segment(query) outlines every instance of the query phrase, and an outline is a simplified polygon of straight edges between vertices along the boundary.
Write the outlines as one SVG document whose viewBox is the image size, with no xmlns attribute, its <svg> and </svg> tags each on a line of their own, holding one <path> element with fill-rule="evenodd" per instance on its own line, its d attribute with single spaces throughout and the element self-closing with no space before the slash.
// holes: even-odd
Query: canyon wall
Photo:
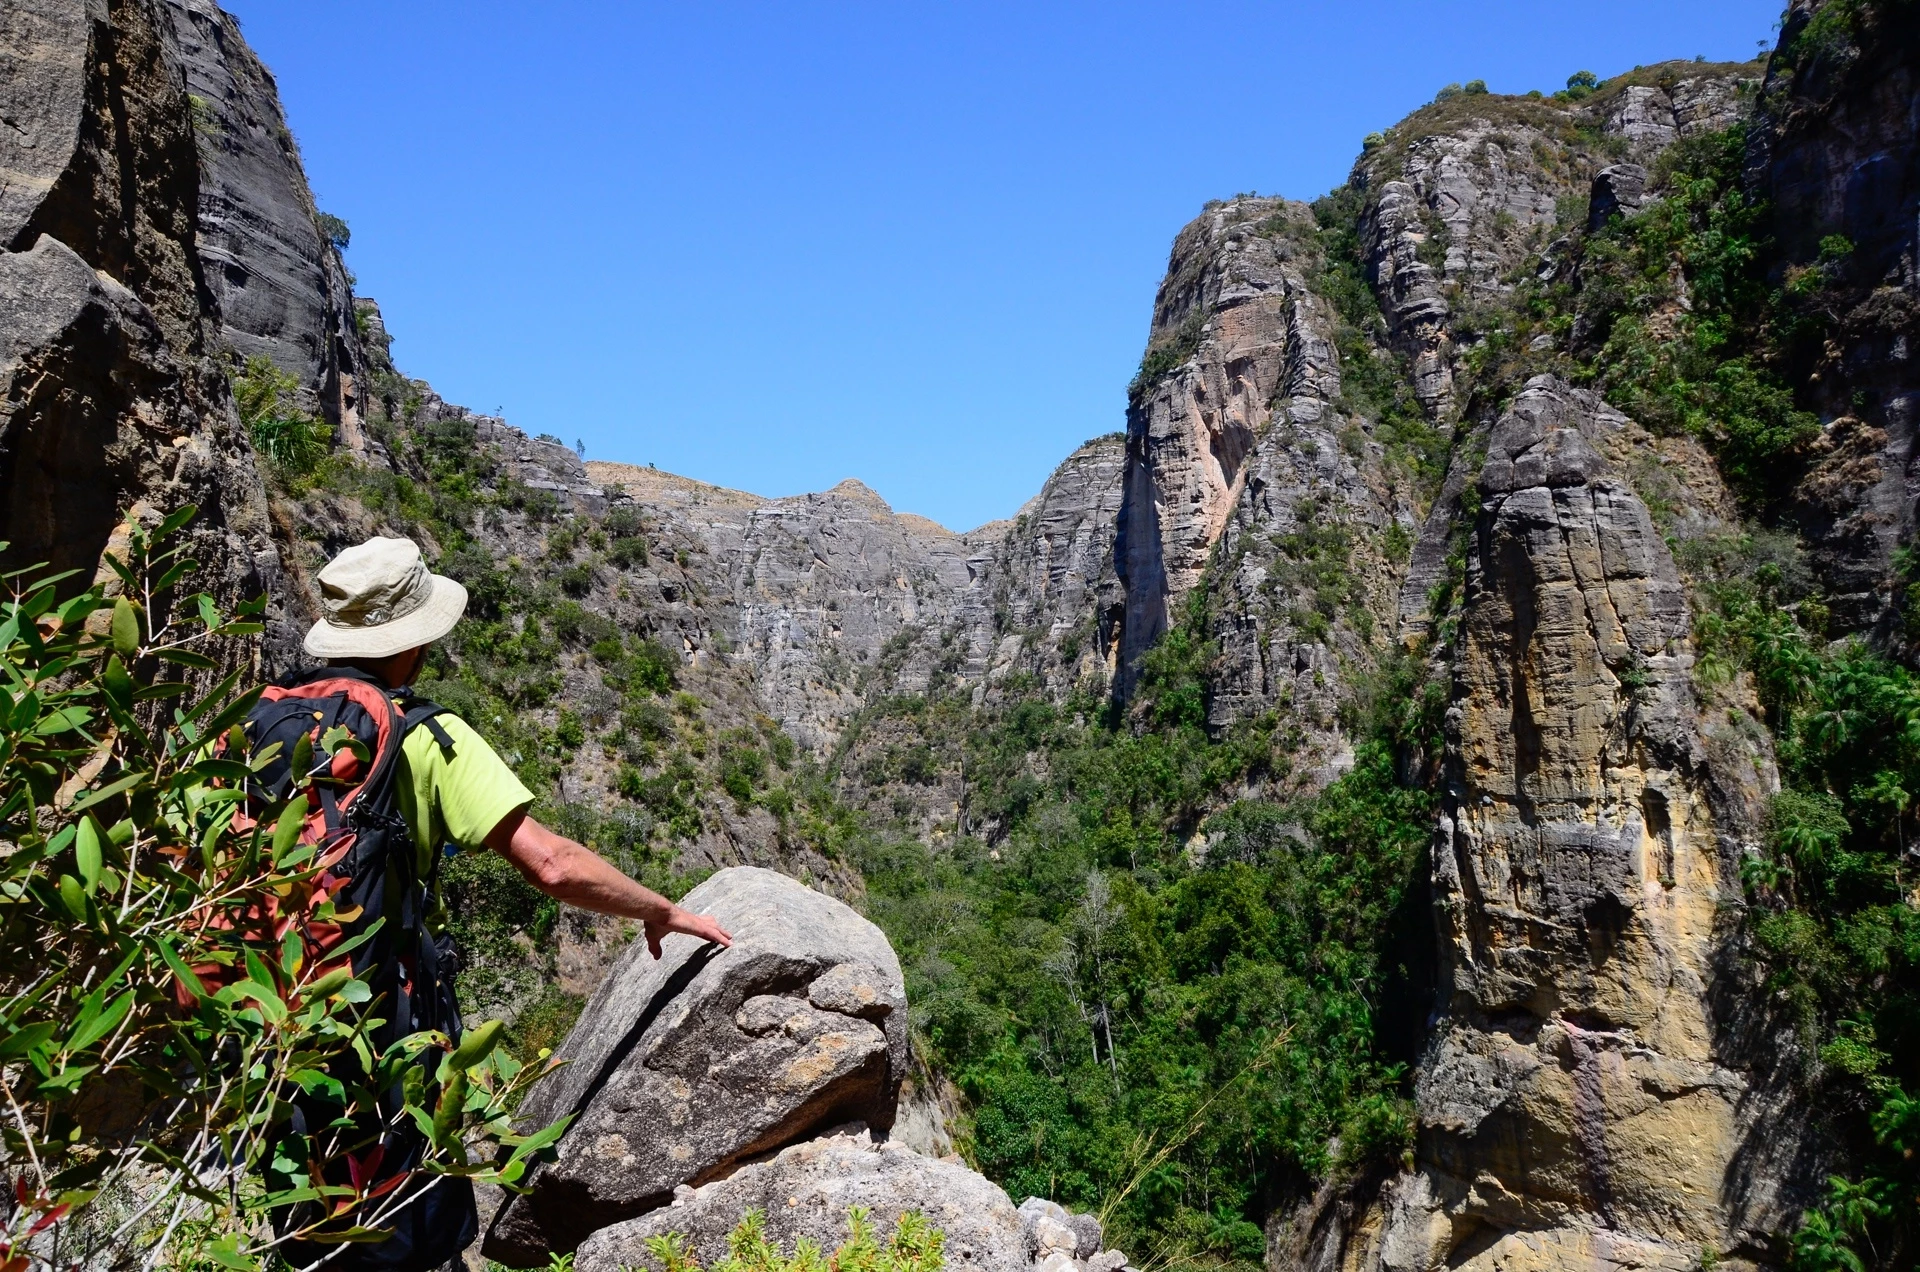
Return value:
<svg viewBox="0 0 1920 1272">
<path fill-rule="evenodd" d="M 225 596 L 272 592 L 264 670 L 290 669 L 314 608 L 311 575 L 330 553 L 373 532 L 412 534 L 475 589 L 477 641 L 445 681 L 522 678 L 499 698 L 547 759 L 560 809 L 631 809 L 680 870 L 767 864 L 857 900 L 863 881 L 828 829 L 716 785 L 734 756 L 798 746 L 854 806 L 890 806 L 930 846 L 995 833 L 968 820 L 964 771 L 864 778 L 891 735 L 864 724 L 885 703 L 953 700 L 982 713 L 1035 697 L 1128 719 L 1154 649 L 1176 628 L 1206 654 L 1204 728 L 1217 739 L 1259 724 L 1287 738 L 1286 761 L 1218 798 L 1311 796 L 1354 765 L 1356 708 L 1389 668 L 1414 666 L 1445 687 L 1439 751 L 1420 759 L 1439 806 L 1428 862 L 1436 993 L 1420 1007 L 1411 1160 L 1277 1205 L 1266 1228 L 1272 1266 L 1359 1269 L 1768 1267 L 1835 1153 L 1785 1074 L 1790 1049 L 1741 950 L 1741 864 L 1756 848 L 1777 776 L 1751 683 L 1705 687 L 1695 669 L 1695 580 L 1676 563 L 1689 542 L 1741 530 L 1738 505 L 1697 437 L 1655 434 L 1562 373 L 1569 331 L 1542 331 L 1522 349 L 1550 371 L 1505 382 L 1488 371 L 1523 283 L 1574 286 L 1582 234 L 1643 211 L 1671 146 L 1745 125 L 1751 190 L 1773 201 L 1785 277 L 1846 246 L 1841 333 L 1803 367 L 1821 435 L 1787 503 L 1831 603 L 1831 629 L 1907 650 L 1916 412 L 1911 353 L 1920 270 L 1914 18 L 1901 11 L 1888 38 L 1761 65 L 1662 64 L 1563 99 L 1452 93 L 1368 142 L 1346 187 L 1314 206 L 1251 195 L 1211 204 L 1176 237 L 1121 433 L 1087 441 L 1014 518 L 960 534 L 896 510 L 855 480 L 821 493 L 769 499 L 578 454 L 447 402 L 392 365 L 384 315 L 361 296 L 313 202 L 272 81 L 229 17 L 204 0 L 8 0 L 0 25 L 0 513 L 9 564 L 45 560 L 91 577 L 122 519 L 197 503 L 196 550 Z M 336 455 L 322 478 L 274 478 L 254 456 L 227 378 L 257 355 L 294 377 L 300 405 L 333 425 Z M 591 993 L 626 938 L 612 925 L 569 919 L 556 943 L 568 993 Z M 680 695 L 638 710 L 620 679 L 662 650 Z M 1797 0 L 1781 36 L 1794 41 L 1820 9 Z M 670 771 L 664 750 L 681 744 L 706 767 Z M 531 672 L 500 651 L 513 641 L 540 651 Z M 487 1004 L 511 1015 L 529 1000 L 524 986 Z M 517 615 L 512 600 L 536 591 L 546 609 Z"/>
</svg>

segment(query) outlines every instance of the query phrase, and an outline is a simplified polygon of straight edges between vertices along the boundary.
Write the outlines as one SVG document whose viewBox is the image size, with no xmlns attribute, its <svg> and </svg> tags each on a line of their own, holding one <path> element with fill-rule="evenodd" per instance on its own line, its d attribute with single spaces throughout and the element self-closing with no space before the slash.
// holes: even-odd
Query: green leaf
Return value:
<svg viewBox="0 0 1920 1272">
<path fill-rule="evenodd" d="M 285 1005 L 272 988 L 265 984 L 250 979 L 240 981 L 222 990 L 215 997 L 220 1000 L 233 1003 L 245 1000 L 252 1000 L 260 1005 L 263 1015 L 277 1023 L 284 1020 L 287 1014 Z"/>
<path fill-rule="evenodd" d="M 36 736 L 47 737 L 82 728 L 88 723 L 92 715 L 91 709 L 80 706 L 70 706 L 55 709 L 42 717 L 35 726 L 33 731 Z"/>
<path fill-rule="evenodd" d="M 167 516 L 152 533 L 151 540 L 156 545 L 168 538 L 192 520 L 198 513 L 197 505 L 188 504 L 182 506 Z"/>
<path fill-rule="evenodd" d="M 152 587 L 155 592 L 165 592 L 174 587 L 180 579 L 199 568 L 199 563 L 191 559 L 183 559 L 172 564 Z"/>
<path fill-rule="evenodd" d="M 163 938 L 157 938 L 154 943 L 166 964 L 181 984 L 196 1001 L 203 1000 L 207 995 L 203 984 L 197 975 L 173 948 L 170 942 Z"/>
<path fill-rule="evenodd" d="M 220 617 L 218 609 L 211 596 L 205 593 L 200 593 L 194 599 L 200 619 L 205 627 L 210 630 L 218 626 L 220 622 Z"/>
<path fill-rule="evenodd" d="M 215 737 L 243 719 L 258 701 L 261 691 L 259 686 L 234 699 L 219 711 L 204 727 L 204 736 Z"/>
<path fill-rule="evenodd" d="M 140 645 L 140 623 L 134 607 L 124 595 L 114 600 L 111 624 L 111 639 L 115 650 L 123 658 L 133 658 Z"/>
<path fill-rule="evenodd" d="M 509 1161 L 520 1161 L 529 1159 L 558 1141 L 572 1122 L 574 1115 L 569 1115 L 524 1138 L 508 1137 L 516 1140 Z"/>
<path fill-rule="evenodd" d="M 192 771 L 197 776 L 234 782 L 246 782 L 252 775 L 253 771 L 248 765 L 235 760 L 211 758 L 200 761 L 195 765 Z"/>
<path fill-rule="evenodd" d="M 247 948 L 244 952 L 246 968 L 250 979 L 262 985 L 269 986 L 274 985 L 274 977 L 264 960 L 251 948 Z"/>
<path fill-rule="evenodd" d="M 69 628 L 83 621 L 105 603 L 100 590 L 97 586 L 72 598 L 59 607 L 57 614 L 63 628 Z M 0 639 L 0 645 L 4 644 L 6 640 Z"/>
<path fill-rule="evenodd" d="M 61 874 L 57 882 L 57 889 L 63 904 L 75 921 L 83 923 L 87 922 L 87 903 L 85 890 L 80 882 L 69 875 Z"/>
<path fill-rule="evenodd" d="M 443 1085 L 432 1119 L 433 1143 L 446 1148 L 457 1140 L 461 1125 L 463 1108 L 469 1084 L 464 1070 L 455 1070 Z"/>
<path fill-rule="evenodd" d="M 285 857 L 298 840 L 309 809 L 307 798 L 303 795 L 296 797 L 286 805 L 276 824 L 273 841 L 273 857 L 276 862 Z"/>
<path fill-rule="evenodd" d="M 306 985 L 301 991 L 303 999 L 308 1000 L 324 999 L 333 996 L 354 980 L 352 969 L 341 967 L 329 972 Z"/>
<path fill-rule="evenodd" d="M 223 702 L 238 682 L 242 673 L 237 669 L 226 677 L 180 719 L 180 724 L 184 725 L 191 724 L 206 712 Z M 257 701 L 257 690 L 253 695 Z"/>
<path fill-rule="evenodd" d="M 109 1035 L 120 1023 L 131 1009 L 135 998 L 135 990 L 126 990 L 98 1015 L 78 1029 L 62 1048 L 69 1054 L 81 1051 Z"/>
<path fill-rule="evenodd" d="M 85 893 L 90 896 L 97 892 L 103 864 L 102 849 L 102 837 L 98 822 L 89 814 L 78 822 L 75 859 Z"/>
<path fill-rule="evenodd" d="M 240 1249 L 239 1243 L 243 1238 L 238 1234 L 229 1234 L 218 1239 L 206 1248 L 206 1252 L 211 1259 L 220 1266 L 238 1272 L 259 1272 L 260 1264 L 258 1259 Z"/>
<path fill-rule="evenodd" d="M 118 653 L 110 655 L 101 676 L 101 683 L 109 698 L 124 709 L 131 706 L 133 699 L 133 685 L 131 677 Z"/>
<path fill-rule="evenodd" d="M 451 1052 L 442 1063 L 439 1076 L 443 1082 L 453 1071 L 463 1071 L 477 1066 L 492 1053 L 499 1041 L 505 1024 L 496 1018 L 484 1022 L 466 1033 L 458 1047 Z"/>
<path fill-rule="evenodd" d="M 289 764 L 289 771 L 296 785 L 304 781 L 313 767 L 313 745 L 309 735 L 303 733 L 296 738 Z"/>
<path fill-rule="evenodd" d="M 41 1021 L 17 1029 L 4 1039 L 0 1039 L 0 1060 L 22 1055 L 41 1046 L 54 1036 L 57 1024 L 50 1021 Z"/>
<path fill-rule="evenodd" d="M 128 774 L 106 786 L 87 793 L 75 802 L 68 811 L 78 812 L 92 807 L 108 799 L 127 791 L 148 780 L 150 775 L 142 770 Z"/>
<path fill-rule="evenodd" d="M 215 660 L 205 655 L 194 651 L 182 649 L 165 649 L 157 651 L 157 658 L 171 663 L 196 669 L 211 670 L 217 667 Z"/>
<path fill-rule="evenodd" d="M 89 1075 L 98 1069 L 97 1065 L 90 1064 L 65 1067 L 58 1073 L 43 1079 L 38 1086 L 39 1092 L 59 1094 L 72 1091 Z"/>
</svg>

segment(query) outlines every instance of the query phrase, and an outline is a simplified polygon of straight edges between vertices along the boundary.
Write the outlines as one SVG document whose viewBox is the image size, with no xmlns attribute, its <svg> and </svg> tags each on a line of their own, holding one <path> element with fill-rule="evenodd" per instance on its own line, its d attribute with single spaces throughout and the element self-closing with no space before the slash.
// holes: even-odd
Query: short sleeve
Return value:
<svg viewBox="0 0 1920 1272">
<path fill-rule="evenodd" d="M 402 751 L 410 769 L 408 776 L 420 814 L 431 808 L 431 815 L 419 818 L 446 840 L 466 850 L 482 848 L 488 835 L 509 815 L 532 804 L 534 796 L 485 740 L 459 717 L 444 713 L 434 719 L 453 743 L 450 758 L 429 729 L 418 727 L 409 734 Z"/>
</svg>

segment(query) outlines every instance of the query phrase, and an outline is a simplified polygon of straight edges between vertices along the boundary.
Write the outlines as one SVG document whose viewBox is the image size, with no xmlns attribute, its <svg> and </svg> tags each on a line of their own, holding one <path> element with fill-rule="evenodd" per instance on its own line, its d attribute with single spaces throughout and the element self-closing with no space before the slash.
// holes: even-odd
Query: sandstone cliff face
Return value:
<svg viewBox="0 0 1920 1272">
<path fill-rule="evenodd" d="M 1167 629 L 1178 605 L 1199 579 L 1242 491 L 1248 459 L 1278 410 L 1300 420 L 1318 422 L 1325 404 L 1339 395 L 1339 375 L 1323 303 L 1303 281 L 1285 239 L 1271 230 L 1312 215 L 1300 204 L 1250 198 L 1219 205 L 1181 231 L 1158 296 L 1149 347 L 1177 349 L 1190 355 L 1156 384 L 1142 386 L 1129 409 L 1127 466 L 1115 557 L 1126 595 L 1117 667 L 1119 693 L 1126 695 L 1139 656 Z"/>
<path fill-rule="evenodd" d="M 203 511 L 189 532 L 214 588 L 232 600 L 256 588 L 256 559 L 269 556 L 265 507 L 224 381 L 209 357 L 208 300 L 195 238 L 198 170 L 182 76 L 157 3 L 36 0 L 0 9 L 0 116 L 0 306 L 0 539 L 9 540 L 8 565 L 44 562 L 91 577 L 123 513 L 150 520 L 189 502 Z"/>
<path fill-rule="evenodd" d="M 1794 1133 L 1757 1115 L 1773 1111 L 1736 1066 L 1709 1005 L 1728 911 L 1741 905 L 1737 863 L 1755 828 L 1740 821 L 1745 802 L 1718 793 L 1755 787 L 1759 773 L 1724 754 L 1712 773 L 1691 682 L 1691 616 L 1673 560 L 1633 487 L 1601 455 L 1628 422 L 1597 399 L 1544 376 L 1532 382 L 1493 428 L 1477 485 L 1483 504 L 1471 530 L 1433 874 L 1445 965 L 1443 1012 L 1418 1074 L 1419 1169 L 1387 1186 L 1376 1225 L 1348 1232 L 1341 1265 L 1379 1268 L 1696 1267 L 1704 1252 L 1755 1252 L 1791 1202 L 1740 1173 L 1756 1138 L 1791 1139 Z"/>
</svg>

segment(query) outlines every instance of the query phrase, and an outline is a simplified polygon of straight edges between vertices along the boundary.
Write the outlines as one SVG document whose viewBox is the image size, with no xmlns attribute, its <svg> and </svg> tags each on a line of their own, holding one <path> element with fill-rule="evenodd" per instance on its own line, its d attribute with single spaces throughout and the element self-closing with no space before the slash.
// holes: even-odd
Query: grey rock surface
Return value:
<svg viewBox="0 0 1920 1272">
<path fill-rule="evenodd" d="M 8 125 L 0 130 L 0 247 L 19 252 L 32 244 L 21 240 L 21 233 L 72 160 L 80 140 L 87 83 L 90 20 L 86 0 L 38 0 L 34 3 L 10 3 L 0 8 L 0 117 Z"/>
<path fill-rule="evenodd" d="M 18 0 L 0 12 L 0 343 L 0 539 L 10 542 L 6 565 L 46 562 L 93 577 L 101 550 L 125 532 L 123 516 L 149 522 L 189 502 L 202 510 L 188 534 L 210 590 L 230 601 L 258 590 L 257 559 L 270 555 L 264 500 L 224 384 L 207 358 L 208 328 L 193 226 L 198 169 L 180 73 L 157 5 L 141 0 L 111 7 L 53 0 Z"/>
<path fill-rule="evenodd" d="M 342 445 L 364 455 L 368 444 L 362 427 L 365 357 L 358 334 L 348 275 L 336 249 L 323 235 L 292 132 L 288 128 L 273 77 L 242 38 L 237 22 L 210 0 L 165 0 L 173 43 L 183 67 L 200 158 L 198 245 L 220 320 L 220 341 L 241 361 L 262 354 L 297 380 L 300 405 L 337 426 Z"/>
<path fill-rule="evenodd" d="M 1616 214 L 1624 216 L 1639 210 L 1644 201 L 1648 172 L 1644 165 L 1624 163 L 1607 166 L 1596 174 L 1590 191 L 1587 227 L 1590 233 L 1598 231 Z"/>
<path fill-rule="evenodd" d="M 875 1144 L 865 1132 L 849 1132 L 790 1146 L 769 1160 L 747 1164 L 723 1180 L 678 1192 L 669 1206 L 599 1231 L 580 1244 L 575 1260 L 576 1272 L 621 1272 L 628 1268 L 659 1269 L 643 1244 L 648 1237 L 676 1233 L 689 1239 L 696 1258 L 710 1268 L 726 1254 L 726 1237 L 750 1207 L 765 1212 L 767 1234 L 790 1253 L 795 1242 L 808 1239 L 829 1253 L 848 1237 L 848 1207 L 867 1207 L 881 1241 L 889 1239 L 904 1211 L 918 1211 L 944 1232 L 946 1267 L 983 1272 L 1027 1272 L 1031 1265 L 1023 1222 L 1003 1190 L 960 1164 L 923 1157 L 895 1143 Z"/>
<path fill-rule="evenodd" d="M 557 1055 L 569 1064 L 537 1087 L 522 1109 L 528 1123 L 543 1124 L 571 1112 L 579 1115 L 558 1146 L 559 1159 L 534 1175 L 529 1193 L 506 1201 L 486 1238 L 487 1256 L 521 1267 L 571 1249 L 596 1229 L 665 1204 L 678 1185 L 703 1183 L 745 1159 L 788 1144 L 823 1126 L 857 1119 L 883 1129 L 891 1124 L 908 1057 L 904 991 L 897 959 L 881 932 L 842 903 L 769 870 L 741 867 L 719 871 L 682 900 L 687 909 L 712 914 L 735 938 L 730 950 L 671 935 L 658 962 L 636 941 L 611 969 Z"/>
<path fill-rule="evenodd" d="M 1418 112 L 1393 130 L 1407 137 L 1361 157 L 1352 181 L 1369 196 L 1362 220 L 1362 257 L 1387 323 L 1393 347 L 1410 361 L 1414 390 L 1431 415 L 1442 420 L 1454 413 L 1457 363 L 1464 350 L 1455 343 L 1454 316 L 1457 305 L 1504 294 L 1514 286 L 1515 271 L 1557 231 L 1562 201 L 1585 197 L 1595 174 L 1612 160 L 1645 165 L 1674 140 L 1726 127 L 1739 117 L 1739 80 L 1758 75 L 1757 67 L 1698 67 L 1680 63 L 1686 69 L 1664 71 L 1658 84 L 1624 84 L 1583 105 L 1513 104 L 1517 99 L 1488 98 L 1484 113 L 1464 99 Z M 1569 144 L 1573 127 L 1592 129 L 1608 143 L 1598 147 Z"/>
</svg>

